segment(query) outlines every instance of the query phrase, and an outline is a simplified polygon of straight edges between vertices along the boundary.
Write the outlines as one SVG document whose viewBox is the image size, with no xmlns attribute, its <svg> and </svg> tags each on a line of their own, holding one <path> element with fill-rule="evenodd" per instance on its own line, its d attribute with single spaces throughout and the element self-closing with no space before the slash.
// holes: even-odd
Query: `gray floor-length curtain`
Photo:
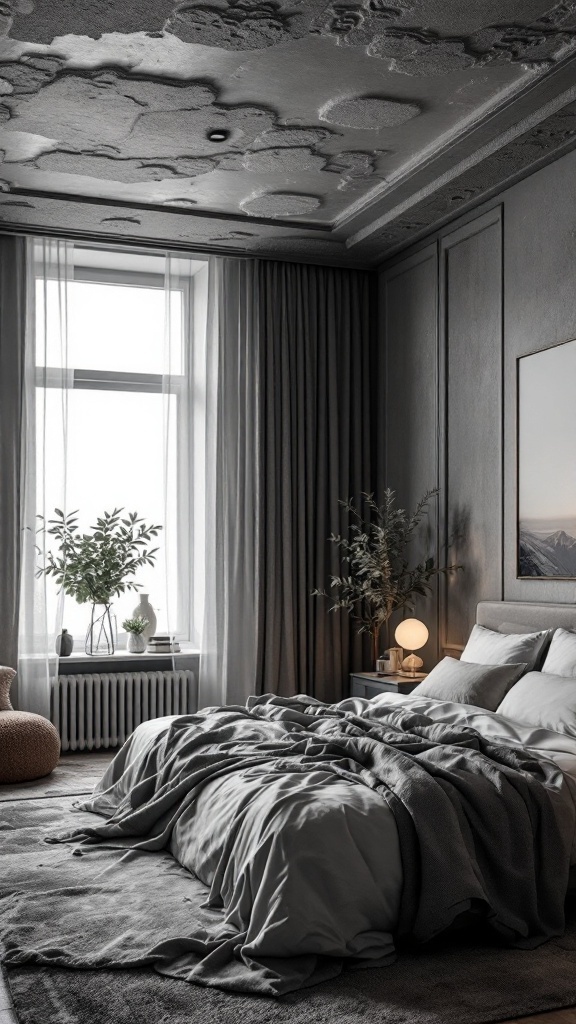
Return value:
<svg viewBox="0 0 576 1024">
<path fill-rule="evenodd" d="M 336 550 L 327 537 L 347 527 L 338 501 L 373 487 L 371 428 L 371 277 L 360 271 L 257 260 L 213 260 L 210 303 L 208 394 L 207 467 L 207 599 L 204 653 L 200 676 L 202 703 L 241 703 L 249 693 L 274 692 L 284 696 L 304 691 L 324 700 L 338 700 L 344 695 L 351 658 L 352 633 L 350 619 L 344 613 L 329 614 L 327 602 L 311 596 L 311 589 L 327 585 L 331 573 L 339 572 Z"/>
<path fill-rule="evenodd" d="M 259 518 L 263 533 L 259 553 L 262 572 L 259 600 L 258 681 L 260 688 L 286 695 L 305 691 L 323 700 L 339 700 L 344 694 L 350 662 L 350 618 L 344 613 L 327 614 L 327 602 L 310 596 L 310 589 L 327 585 L 330 574 L 340 572 L 335 548 L 326 539 L 347 526 L 338 501 L 372 488 L 370 393 L 371 385 L 370 275 L 358 271 L 284 263 L 260 262 L 257 266 L 259 299 L 263 317 L 260 324 L 264 416 L 260 466 L 264 486 Z"/>
<path fill-rule="evenodd" d="M 21 498 L 20 477 L 24 373 L 26 292 L 26 242 L 24 238 L 0 235 L 0 663 L 16 667 L 17 661 L 20 558 L 20 532 Z M 12 697 L 16 700 L 16 688 L 13 683 Z"/>
</svg>

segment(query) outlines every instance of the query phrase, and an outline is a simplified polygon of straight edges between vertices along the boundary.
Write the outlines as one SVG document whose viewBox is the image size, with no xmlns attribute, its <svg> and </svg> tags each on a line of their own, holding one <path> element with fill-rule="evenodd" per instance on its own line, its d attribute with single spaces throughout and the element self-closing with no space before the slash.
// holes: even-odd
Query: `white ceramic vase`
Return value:
<svg viewBox="0 0 576 1024">
<path fill-rule="evenodd" d="M 141 635 L 143 637 L 146 645 L 151 636 L 155 634 L 157 626 L 157 619 L 153 607 L 150 603 L 148 594 L 140 593 L 139 604 L 133 610 L 132 617 L 142 617 L 148 620 L 148 624 Z"/>
<path fill-rule="evenodd" d="M 144 634 L 140 634 L 128 633 L 127 646 L 127 650 L 132 653 L 144 653 L 147 646 L 147 641 Z"/>
</svg>

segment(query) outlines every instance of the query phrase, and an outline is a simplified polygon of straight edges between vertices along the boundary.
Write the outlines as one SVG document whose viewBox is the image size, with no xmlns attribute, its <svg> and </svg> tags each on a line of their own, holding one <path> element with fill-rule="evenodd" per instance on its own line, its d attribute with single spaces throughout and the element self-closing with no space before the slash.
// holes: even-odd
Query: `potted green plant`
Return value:
<svg viewBox="0 0 576 1024">
<path fill-rule="evenodd" d="M 90 655 L 114 653 L 114 632 L 110 610 L 112 598 L 130 590 L 138 590 L 140 586 L 131 579 L 144 565 L 153 565 L 158 549 L 148 546 L 163 527 L 146 523 L 136 512 L 123 514 L 125 509 L 120 508 L 110 512 L 105 512 L 87 532 L 81 532 L 78 523 L 78 511 L 67 514 L 55 508 L 55 517 L 39 527 L 57 540 L 58 553 L 50 551 L 47 555 L 46 564 L 38 569 L 38 575 L 53 576 L 62 591 L 82 603 L 92 603 L 91 618 L 86 637 L 85 651 Z"/>
<path fill-rule="evenodd" d="M 379 655 L 380 634 L 394 612 L 406 608 L 413 611 L 415 597 L 426 597 L 432 590 L 431 582 L 434 577 L 461 569 L 460 565 L 437 565 L 434 557 L 428 557 L 411 565 L 408 550 L 410 544 L 429 512 L 429 502 L 438 494 L 437 490 L 428 491 L 411 514 L 396 505 L 395 492 L 388 488 L 384 493 L 384 503 L 378 506 L 372 494 L 362 493 L 363 510 L 357 508 L 351 498 L 338 503 L 350 516 L 349 536 L 345 537 L 333 534 L 328 539 L 339 548 L 341 561 L 347 568 L 347 574 L 330 577 L 330 592 L 324 589 L 315 589 L 312 594 L 332 599 L 331 611 L 345 610 L 355 619 L 358 633 L 370 633 L 372 640 L 372 653 L 374 665 Z"/>
<path fill-rule="evenodd" d="M 137 616 L 123 621 L 122 626 L 126 631 L 128 635 L 127 642 L 127 650 L 133 653 L 143 653 L 146 649 L 147 642 L 143 634 L 149 623 L 148 619 L 141 616 Z"/>
</svg>

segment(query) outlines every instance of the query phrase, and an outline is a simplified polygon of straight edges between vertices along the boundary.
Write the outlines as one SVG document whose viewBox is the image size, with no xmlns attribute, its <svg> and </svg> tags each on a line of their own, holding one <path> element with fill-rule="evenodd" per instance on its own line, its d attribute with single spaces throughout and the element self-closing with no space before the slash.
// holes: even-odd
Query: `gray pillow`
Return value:
<svg viewBox="0 0 576 1024">
<path fill-rule="evenodd" d="M 528 670 L 533 668 L 537 661 L 542 647 L 547 643 L 549 634 L 548 630 L 524 634 L 506 634 L 475 624 L 461 657 L 462 661 L 485 665 L 499 665 L 525 663 Z"/>
<path fill-rule="evenodd" d="M 576 633 L 559 628 L 555 632 L 542 668 L 543 672 L 557 676 L 570 677 L 576 677 Z"/>
<path fill-rule="evenodd" d="M 476 664 L 446 657 L 430 672 L 426 679 L 412 691 L 412 696 L 416 695 L 480 707 L 494 712 L 508 691 L 526 670 L 526 663 L 499 665 Z"/>
<path fill-rule="evenodd" d="M 518 722 L 555 731 L 567 735 L 576 736 L 576 679 L 557 676 L 542 672 L 530 672 L 520 679 L 505 697 L 497 709 L 499 714 Z"/>
</svg>

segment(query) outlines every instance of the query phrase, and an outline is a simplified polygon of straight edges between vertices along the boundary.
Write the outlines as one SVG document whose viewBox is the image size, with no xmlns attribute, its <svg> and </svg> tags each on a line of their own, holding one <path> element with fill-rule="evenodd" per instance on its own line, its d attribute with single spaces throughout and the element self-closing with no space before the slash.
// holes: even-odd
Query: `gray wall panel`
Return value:
<svg viewBox="0 0 576 1024">
<path fill-rule="evenodd" d="M 433 244 L 381 276 L 380 294 L 385 310 L 385 335 L 391 342 L 386 348 L 386 385 L 383 400 L 386 417 L 385 443 L 386 449 L 386 484 L 396 491 L 399 505 L 412 510 L 427 490 L 435 488 L 438 482 L 437 333 L 437 291 L 438 269 L 437 245 Z M 425 649 L 418 654 L 430 665 L 438 658 L 437 601 L 419 599 L 414 613 L 429 626 L 430 639 Z M 433 499 L 427 532 L 422 534 L 422 543 L 413 550 L 414 557 L 436 551 L 437 539 L 437 501 Z"/>
<path fill-rule="evenodd" d="M 575 602 L 576 585 L 573 581 L 519 580 L 516 574 L 516 470 L 517 448 L 516 425 L 516 362 L 519 357 L 576 337 L 576 153 L 575 151 L 517 185 L 506 194 L 505 264 L 506 270 L 505 335 L 505 433 L 506 441 L 505 464 L 505 597 L 512 600 L 556 602 Z M 576 402 L 576 380 L 573 396 Z"/>
<path fill-rule="evenodd" d="M 441 294 L 443 298 L 444 351 L 443 374 L 445 404 L 443 409 L 444 463 L 442 467 L 445 539 L 450 540 L 449 559 L 463 565 L 463 571 L 448 578 L 441 588 L 441 645 L 464 645 L 475 619 L 477 600 L 502 597 L 502 538 L 501 519 L 502 497 L 502 301 L 501 292 L 502 274 L 500 209 L 496 210 L 444 237 L 441 242 L 442 262 Z"/>
<path fill-rule="evenodd" d="M 381 269 L 381 279 L 386 282 L 387 313 L 381 330 L 387 353 L 386 480 L 411 499 L 425 486 L 425 459 L 431 457 L 430 438 L 434 430 L 439 431 L 439 478 L 442 491 L 440 537 L 442 541 L 461 514 L 468 535 L 460 550 L 467 572 L 440 589 L 441 646 L 463 644 L 479 599 L 499 599 L 544 602 L 575 602 L 575 581 L 518 580 L 516 561 L 516 462 L 517 358 L 576 337 L 576 152 L 571 152 L 506 191 L 481 214 L 469 214 L 438 232 L 425 248 L 410 250 Z M 440 328 L 437 369 L 430 366 L 432 344 L 425 325 L 435 323 L 438 307 Z M 430 281 L 435 245 L 441 251 L 435 290 Z M 438 403 L 432 379 L 438 374 Z M 435 405 L 437 420 L 431 423 Z"/>
</svg>

